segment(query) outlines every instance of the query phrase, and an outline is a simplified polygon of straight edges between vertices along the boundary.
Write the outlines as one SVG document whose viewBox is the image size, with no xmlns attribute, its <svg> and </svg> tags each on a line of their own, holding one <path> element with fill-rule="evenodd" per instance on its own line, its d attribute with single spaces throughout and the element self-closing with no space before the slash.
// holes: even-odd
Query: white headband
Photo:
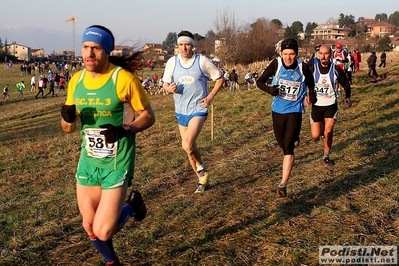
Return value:
<svg viewBox="0 0 399 266">
<path fill-rule="evenodd" d="M 177 44 L 184 43 L 188 43 L 192 45 L 192 46 L 196 46 L 195 45 L 193 38 L 186 36 L 180 36 L 179 38 L 178 36 L 177 43 Z"/>
</svg>

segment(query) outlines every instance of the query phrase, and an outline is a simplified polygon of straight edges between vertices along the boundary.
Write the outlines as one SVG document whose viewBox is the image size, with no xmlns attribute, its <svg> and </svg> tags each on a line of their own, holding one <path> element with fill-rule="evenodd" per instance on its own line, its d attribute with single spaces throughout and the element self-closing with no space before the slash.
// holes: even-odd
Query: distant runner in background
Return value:
<svg viewBox="0 0 399 266">
<path fill-rule="evenodd" d="M 56 91 L 56 96 L 58 96 L 58 95 L 61 91 L 62 89 L 63 93 L 63 96 L 66 96 L 66 92 L 65 87 L 66 83 L 65 78 L 61 77 L 60 80 L 59 84 L 59 88 L 57 92 Z"/>
<path fill-rule="evenodd" d="M 7 101 L 9 99 L 10 99 L 8 84 L 6 84 L 6 85 L 3 89 L 3 96 L 2 100 L 5 101 L 3 100 Z"/>
<path fill-rule="evenodd" d="M 386 66 L 386 61 L 387 57 L 386 54 L 386 50 L 384 50 L 382 54 L 380 56 L 380 63 L 378 67 L 380 68 L 381 67 L 385 68 Z"/>
<path fill-rule="evenodd" d="M 17 94 L 16 98 L 17 98 L 21 97 L 23 100 L 24 96 L 23 93 L 23 89 L 25 89 L 25 86 L 24 81 L 20 81 L 22 82 L 16 84 L 17 90 Z"/>
<path fill-rule="evenodd" d="M 30 92 L 33 93 L 31 92 L 36 92 L 36 79 L 34 73 L 31 78 L 31 83 L 30 81 L 31 85 L 31 88 Z"/>
<path fill-rule="evenodd" d="M 250 90 L 251 90 L 251 84 L 252 76 L 251 71 L 247 71 L 249 72 L 245 75 L 244 79 L 245 77 L 245 81 L 247 85 L 247 89 Z"/>
<path fill-rule="evenodd" d="M 335 65 L 339 66 L 345 73 L 345 63 L 348 63 L 347 54 L 347 52 L 346 51 L 342 49 L 342 44 L 337 42 L 335 51 L 333 53 L 333 60 L 335 64 Z"/>
<path fill-rule="evenodd" d="M 43 76 L 42 75 L 39 77 L 38 86 L 38 91 L 35 97 L 37 100 L 37 98 L 39 94 L 42 94 L 42 98 L 44 98 L 44 89 L 46 85 L 45 86 L 45 81 Z"/>
<path fill-rule="evenodd" d="M 371 53 L 367 60 L 368 68 L 368 77 L 371 77 L 378 78 L 378 75 L 376 69 L 377 61 L 377 57 L 375 51 L 371 51 L 370 53 Z"/>
</svg>

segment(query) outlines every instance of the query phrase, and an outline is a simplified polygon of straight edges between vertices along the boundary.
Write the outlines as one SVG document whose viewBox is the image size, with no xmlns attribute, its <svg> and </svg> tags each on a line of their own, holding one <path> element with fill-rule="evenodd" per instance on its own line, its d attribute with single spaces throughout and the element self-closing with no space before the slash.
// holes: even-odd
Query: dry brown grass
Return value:
<svg viewBox="0 0 399 266">
<path fill-rule="evenodd" d="M 355 106 L 347 108 L 340 102 L 340 117 L 336 126 L 332 157 L 336 164 L 328 169 L 321 161 L 323 151 L 321 143 L 310 138 L 308 111 L 304 116 L 301 137 L 301 146 L 296 149 L 296 160 L 288 191 L 291 197 L 285 200 L 278 198 L 274 190 L 281 176 L 282 153 L 273 136 L 270 109 L 271 97 L 259 90 L 242 91 L 232 94 L 222 90 L 214 100 L 215 139 L 211 141 L 209 119 L 197 141 L 211 174 L 211 188 L 203 195 L 194 195 L 196 180 L 191 171 L 184 153 L 181 149 L 179 135 L 174 116 L 172 95 L 150 95 L 157 119 L 153 127 L 138 135 L 137 157 L 134 187 L 143 192 L 149 210 L 148 217 L 141 223 L 129 222 L 114 239 L 116 250 L 125 265 L 318 265 L 318 245 L 396 245 L 399 241 L 398 176 L 399 172 L 398 117 L 399 94 L 398 90 L 399 66 L 392 63 L 385 69 L 379 71 L 388 77 L 376 83 L 369 83 L 364 71 L 356 74 L 352 100 Z M 60 97 L 35 100 L 30 93 L 24 101 L 16 100 L 0 105 L 0 245 L 0 265 L 101 265 L 102 259 L 92 246 L 81 227 L 81 219 L 76 206 L 74 173 L 79 158 L 80 138 L 78 133 L 64 134 L 59 127 L 59 111 L 64 99 Z M 8 72 L 9 83 L 19 80 L 18 72 L 11 76 Z"/>
</svg>

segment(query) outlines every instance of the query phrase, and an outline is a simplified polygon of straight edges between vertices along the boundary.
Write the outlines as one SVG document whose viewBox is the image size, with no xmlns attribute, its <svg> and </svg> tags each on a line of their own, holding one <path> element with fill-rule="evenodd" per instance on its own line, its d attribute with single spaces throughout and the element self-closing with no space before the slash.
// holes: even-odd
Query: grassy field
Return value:
<svg viewBox="0 0 399 266">
<path fill-rule="evenodd" d="M 327 168 L 322 161 L 323 150 L 322 142 L 311 139 L 308 110 L 304 117 L 301 134 L 301 144 L 296 150 L 296 161 L 288 188 L 289 198 L 280 200 L 274 191 L 281 177 L 282 153 L 273 136 L 270 106 L 271 96 L 258 90 L 242 90 L 232 94 L 223 89 L 214 100 L 214 140 L 211 139 L 211 119 L 208 120 L 197 142 L 211 174 L 211 187 L 203 195 L 193 195 L 197 181 L 180 146 L 180 138 L 174 116 L 172 95 L 149 95 L 157 120 L 153 127 L 138 135 L 134 187 L 143 193 L 149 210 L 147 218 L 141 223 L 130 221 L 113 240 L 121 261 L 129 265 L 318 265 L 318 246 L 323 245 L 396 245 L 399 241 L 399 141 L 399 65 L 389 64 L 387 68 L 377 70 L 386 78 L 371 83 L 365 70 L 355 74 L 352 99 L 353 107 L 347 108 L 340 97 L 339 118 L 334 131 L 334 142 L 331 157 L 336 165 Z M 78 160 L 81 140 L 79 133 L 64 134 L 59 126 L 60 109 L 66 97 L 36 99 L 26 88 L 24 100 L 12 99 L 0 106 L 0 265 L 102 265 L 103 260 L 91 245 L 82 227 L 76 201 L 74 175 Z M 30 76 L 21 77 L 16 65 L 14 72 L 0 68 L 0 85 L 10 84 L 10 95 L 15 98 L 16 92 L 15 84 L 22 79 L 29 85 Z"/>
</svg>

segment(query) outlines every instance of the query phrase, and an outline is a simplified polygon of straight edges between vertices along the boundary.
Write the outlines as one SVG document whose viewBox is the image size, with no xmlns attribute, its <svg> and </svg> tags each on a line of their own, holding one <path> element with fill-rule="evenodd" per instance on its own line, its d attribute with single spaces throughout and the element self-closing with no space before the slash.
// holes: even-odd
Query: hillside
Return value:
<svg viewBox="0 0 399 266">
<path fill-rule="evenodd" d="M 397 245 L 399 229 L 398 185 L 399 165 L 399 111 L 399 65 L 390 63 L 386 69 L 377 69 L 383 77 L 374 83 L 367 78 L 365 69 L 355 74 L 352 99 L 354 107 L 348 108 L 339 100 L 339 119 L 334 130 L 334 142 L 331 157 L 335 162 L 334 167 L 326 167 L 322 161 L 323 150 L 321 142 L 310 138 L 309 110 L 304 114 L 301 135 L 301 144 L 296 150 L 296 161 L 288 188 L 289 198 L 281 199 L 274 192 L 281 175 L 282 153 L 274 138 L 270 110 L 271 96 L 258 90 L 241 90 L 233 95 L 224 89 L 217 95 L 213 104 L 214 140 L 211 139 L 211 116 L 197 141 L 211 174 L 211 186 L 205 194 L 195 195 L 196 182 L 184 153 L 180 146 L 180 139 L 174 116 L 172 95 L 149 95 L 157 120 L 153 127 L 137 135 L 137 157 L 134 186 L 144 194 L 149 213 L 142 223 L 131 221 L 114 238 L 115 249 L 126 265 L 318 265 L 318 248 L 322 245 Z M 102 260 L 85 235 L 76 203 L 74 175 L 79 156 L 80 133 L 64 134 L 59 126 L 60 109 L 65 97 L 37 99 L 26 90 L 25 100 L 14 100 L 0 105 L 0 255 L 0 265 L 102 265 Z M 13 84 L 21 79 L 18 72 L 10 73 L 0 68 L 0 81 Z"/>
</svg>

